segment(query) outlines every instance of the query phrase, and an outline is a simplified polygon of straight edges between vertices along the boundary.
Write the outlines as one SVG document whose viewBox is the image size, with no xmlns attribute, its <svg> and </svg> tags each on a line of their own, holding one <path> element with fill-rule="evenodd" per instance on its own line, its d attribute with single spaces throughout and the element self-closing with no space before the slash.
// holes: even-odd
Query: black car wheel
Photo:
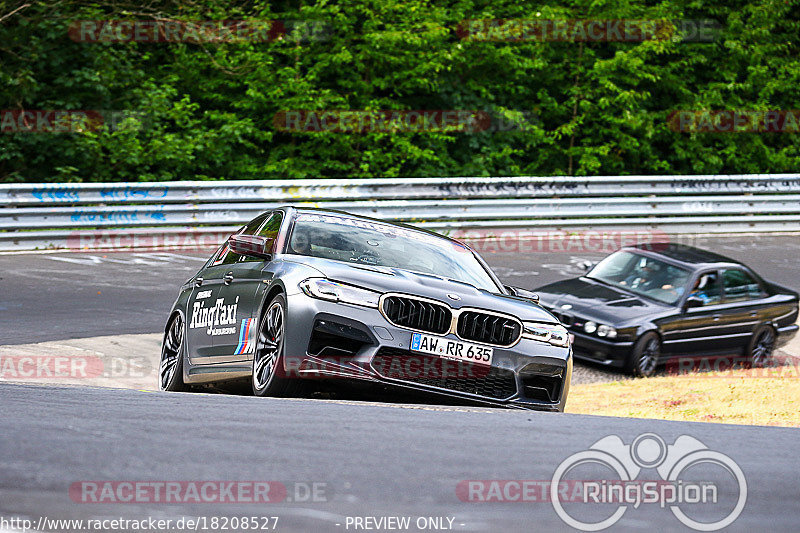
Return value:
<svg viewBox="0 0 800 533">
<path fill-rule="evenodd" d="M 253 393 L 257 396 L 290 396 L 296 387 L 297 379 L 291 379 L 281 376 L 285 349 L 284 336 L 285 329 L 286 301 L 283 295 L 278 295 L 268 304 L 260 322 L 257 343 L 253 360 L 252 381 Z"/>
<path fill-rule="evenodd" d="M 159 382 L 161 390 L 170 391 L 182 391 L 186 389 L 183 379 L 183 347 L 184 333 L 183 320 L 181 314 L 176 314 L 172 319 L 165 333 L 162 349 L 159 371 Z"/>
<path fill-rule="evenodd" d="M 636 343 L 629 357 L 627 365 L 627 371 L 638 377 L 648 377 L 654 374 L 659 360 L 661 344 L 658 335 L 652 331 L 641 336 Z"/>
<path fill-rule="evenodd" d="M 769 326 L 762 326 L 756 330 L 748 347 L 748 354 L 751 364 L 755 366 L 762 366 L 768 363 L 772 356 L 775 345 L 775 334 L 773 328 Z"/>
</svg>

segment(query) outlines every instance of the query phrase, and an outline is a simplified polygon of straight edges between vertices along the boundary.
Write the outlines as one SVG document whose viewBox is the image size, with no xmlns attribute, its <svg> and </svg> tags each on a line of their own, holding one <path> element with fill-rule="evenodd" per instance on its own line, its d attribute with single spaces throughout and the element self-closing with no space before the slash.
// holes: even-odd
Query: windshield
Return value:
<svg viewBox="0 0 800 533">
<path fill-rule="evenodd" d="M 452 241 L 422 232 L 375 222 L 336 216 L 300 213 L 296 218 L 289 241 L 288 253 L 382 267 L 395 268 L 433 275 L 463 282 L 491 292 L 498 292 L 499 288 L 484 268 L 468 248 Z"/>
<path fill-rule="evenodd" d="M 691 272 L 687 270 L 647 256 L 621 251 L 608 256 L 599 263 L 585 277 L 602 281 L 654 299 L 669 304 L 676 304 L 684 292 Z"/>
</svg>

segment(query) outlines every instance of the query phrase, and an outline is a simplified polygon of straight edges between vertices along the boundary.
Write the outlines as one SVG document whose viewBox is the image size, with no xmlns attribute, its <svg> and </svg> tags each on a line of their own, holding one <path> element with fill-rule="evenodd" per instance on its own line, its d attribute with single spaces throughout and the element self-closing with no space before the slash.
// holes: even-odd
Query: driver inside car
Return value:
<svg viewBox="0 0 800 533">
<path fill-rule="evenodd" d="M 698 279 L 688 297 L 695 297 L 701 299 L 705 305 L 712 301 L 713 295 L 708 291 L 715 286 L 717 273 L 709 273 L 703 275 Z"/>
</svg>

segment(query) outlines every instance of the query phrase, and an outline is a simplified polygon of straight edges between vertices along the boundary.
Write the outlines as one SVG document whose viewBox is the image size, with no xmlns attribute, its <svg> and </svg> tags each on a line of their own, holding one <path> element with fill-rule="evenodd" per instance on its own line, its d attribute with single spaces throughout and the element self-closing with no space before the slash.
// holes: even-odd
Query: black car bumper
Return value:
<svg viewBox="0 0 800 533">
<path fill-rule="evenodd" d="M 787 326 L 777 328 L 777 332 L 776 347 L 780 347 L 785 345 L 793 339 L 797 334 L 799 328 L 798 324 L 792 324 Z"/>
<path fill-rule="evenodd" d="M 614 367 L 620 367 L 624 366 L 626 360 L 633 346 L 633 342 L 616 342 L 607 340 L 570 330 L 574 336 L 573 349 L 573 355 L 577 359 L 598 363 Z"/>
</svg>

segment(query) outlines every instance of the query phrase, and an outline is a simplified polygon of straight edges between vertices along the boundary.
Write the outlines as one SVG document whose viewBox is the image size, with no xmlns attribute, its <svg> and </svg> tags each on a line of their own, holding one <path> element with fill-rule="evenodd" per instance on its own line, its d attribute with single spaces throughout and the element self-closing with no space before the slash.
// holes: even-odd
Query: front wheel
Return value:
<svg viewBox="0 0 800 533">
<path fill-rule="evenodd" d="M 659 360 L 661 344 L 658 335 L 654 332 L 647 332 L 635 344 L 627 362 L 626 368 L 629 373 L 639 377 L 649 377 L 654 374 Z"/>
<path fill-rule="evenodd" d="M 298 387 L 298 379 L 293 379 L 282 376 L 281 369 L 284 363 L 285 341 L 286 301 L 284 296 L 279 294 L 267 305 L 266 310 L 262 315 L 259 326 L 259 332 L 253 360 L 252 379 L 252 388 L 254 395 L 261 397 L 271 396 L 276 397 L 292 395 Z"/>
<path fill-rule="evenodd" d="M 159 385 L 161 390 L 168 391 L 182 391 L 186 390 L 186 386 L 183 381 L 183 355 L 184 333 L 183 320 L 181 314 L 177 314 L 172 317 L 165 333 L 159 369 Z"/>
<path fill-rule="evenodd" d="M 772 357 L 775 345 L 775 334 L 773 328 L 765 325 L 757 329 L 754 333 L 749 345 L 747 354 L 750 362 L 753 366 L 763 366 L 767 364 Z"/>
</svg>

